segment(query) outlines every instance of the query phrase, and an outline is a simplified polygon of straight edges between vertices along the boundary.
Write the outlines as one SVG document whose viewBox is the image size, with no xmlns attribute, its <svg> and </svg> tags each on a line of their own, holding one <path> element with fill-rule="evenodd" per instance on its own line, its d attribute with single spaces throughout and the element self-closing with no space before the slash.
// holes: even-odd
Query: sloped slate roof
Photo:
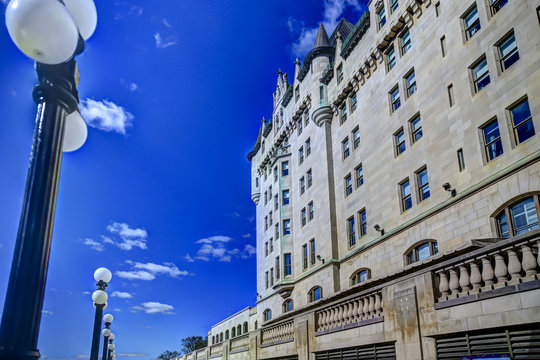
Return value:
<svg viewBox="0 0 540 360">
<path fill-rule="evenodd" d="M 344 40 L 354 28 L 354 24 L 353 24 L 344 18 L 341 18 L 339 22 L 333 32 L 329 40 L 330 42 L 330 46 L 335 47 L 336 45 L 336 38 L 338 31 L 341 35 L 342 40 Z"/>
</svg>

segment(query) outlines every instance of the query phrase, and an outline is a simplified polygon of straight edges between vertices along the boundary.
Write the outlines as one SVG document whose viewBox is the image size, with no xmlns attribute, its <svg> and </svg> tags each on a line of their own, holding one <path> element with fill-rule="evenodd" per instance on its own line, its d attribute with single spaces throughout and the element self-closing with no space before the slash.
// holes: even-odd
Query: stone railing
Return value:
<svg viewBox="0 0 540 360">
<path fill-rule="evenodd" d="M 295 321 L 291 320 L 265 329 L 262 329 L 261 334 L 261 345 L 271 344 L 278 342 L 294 341 L 294 322 Z"/>
<path fill-rule="evenodd" d="M 223 344 L 216 344 L 218 345 L 211 346 L 210 351 L 210 355 L 211 357 L 218 356 L 222 356 L 223 354 Z"/>
<path fill-rule="evenodd" d="M 195 360 L 194 354 L 192 353 L 190 353 L 186 355 L 186 360 Z"/>
<path fill-rule="evenodd" d="M 376 318 L 382 318 L 383 314 L 382 297 L 381 292 L 379 291 L 371 294 L 357 297 L 332 306 L 316 312 L 316 332 L 326 331 L 342 327 L 346 327 L 350 324 L 356 324 Z"/>
<path fill-rule="evenodd" d="M 478 250 L 457 259 L 458 263 L 447 266 L 435 272 L 439 285 L 439 292 L 437 302 L 441 302 L 498 289 L 540 279 L 538 273 L 540 261 L 540 252 L 535 259 L 534 250 L 540 246 L 540 239 L 538 235 L 533 237 L 521 237 L 502 241 Z"/>
<path fill-rule="evenodd" d="M 247 334 L 242 336 L 232 339 L 230 343 L 230 351 L 233 352 L 243 351 L 248 350 L 249 346 L 249 335 Z"/>
</svg>

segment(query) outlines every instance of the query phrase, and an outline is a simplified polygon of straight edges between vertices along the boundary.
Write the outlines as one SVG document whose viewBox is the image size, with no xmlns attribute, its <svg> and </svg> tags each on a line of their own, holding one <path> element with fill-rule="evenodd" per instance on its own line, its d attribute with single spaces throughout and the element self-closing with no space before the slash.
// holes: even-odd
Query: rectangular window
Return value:
<svg viewBox="0 0 540 360">
<path fill-rule="evenodd" d="M 291 231 L 291 228 L 290 219 L 286 219 L 284 220 L 283 221 L 283 236 L 290 235 Z"/>
<path fill-rule="evenodd" d="M 495 119 L 483 127 L 482 130 L 483 138 L 487 161 L 490 161 L 494 159 L 503 154 L 502 140 L 501 139 L 497 119 Z"/>
<path fill-rule="evenodd" d="M 508 2 L 508 0 L 490 0 L 490 4 L 491 14 L 494 15 L 504 7 Z"/>
<path fill-rule="evenodd" d="M 269 188 L 268 192 L 269 190 L 269 202 L 272 197 L 272 185 L 270 185 Z"/>
<path fill-rule="evenodd" d="M 265 288 L 268 289 L 269 285 L 269 273 L 267 270 L 265 273 Z"/>
<path fill-rule="evenodd" d="M 440 2 L 437 2 L 435 5 L 435 9 L 436 17 L 439 17 L 440 13 Z"/>
<path fill-rule="evenodd" d="M 405 211 L 412 207 L 412 199 L 411 195 L 409 178 L 407 178 L 399 184 L 400 188 L 401 202 L 401 207 L 403 213 Z"/>
<path fill-rule="evenodd" d="M 285 205 L 289 205 L 290 201 L 290 194 L 289 190 L 283 190 L 282 193 L 282 203 L 285 207 Z"/>
<path fill-rule="evenodd" d="M 351 106 L 351 113 L 352 113 L 356 110 L 358 105 L 357 102 L 357 95 L 355 91 L 351 96 L 350 98 Z"/>
<path fill-rule="evenodd" d="M 416 82 L 414 69 L 406 75 L 404 79 L 405 79 L 405 83 L 407 90 L 407 97 L 411 96 L 416 92 L 417 88 Z"/>
<path fill-rule="evenodd" d="M 304 125 L 307 126 L 309 122 L 309 113 L 307 110 L 304 114 Z"/>
<path fill-rule="evenodd" d="M 463 27 L 464 25 L 465 35 L 467 40 L 473 37 L 475 33 L 481 29 L 481 26 L 476 5 L 476 2 L 473 7 L 468 10 L 462 17 Z"/>
<path fill-rule="evenodd" d="M 340 121 L 342 125 L 347 119 L 347 107 L 345 102 L 344 104 L 340 109 Z"/>
<path fill-rule="evenodd" d="M 415 116 L 410 122 L 410 125 L 412 137 L 412 142 L 414 143 L 420 139 L 422 138 L 423 134 L 422 128 L 421 119 L 420 115 Z"/>
<path fill-rule="evenodd" d="M 289 165 L 288 161 L 284 161 L 286 162 L 282 162 L 282 176 L 288 176 L 289 172 Z"/>
<path fill-rule="evenodd" d="M 356 243 L 355 220 L 354 216 L 347 220 L 347 225 L 348 237 L 349 247 L 351 247 L 355 245 Z"/>
<path fill-rule="evenodd" d="M 307 172 L 307 186 L 309 189 L 312 185 L 312 171 L 310 168 Z"/>
<path fill-rule="evenodd" d="M 279 205 L 278 196 L 278 195 L 277 193 L 274 197 L 274 209 L 277 210 Z"/>
<path fill-rule="evenodd" d="M 303 130 L 303 124 L 301 119 L 300 118 L 298 122 L 297 120 L 297 135 L 300 136 Z"/>
<path fill-rule="evenodd" d="M 364 182 L 363 175 L 363 171 L 362 164 L 361 164 L 355 168 L 355 177 L 356 187 L 359 188 Z"/>
<path fill-rule="evenodd" d="M 300 96 L 300 91 L 299 84 L 295 89 L 295 102 L 297 102 L 299 100 Z"/>
<path fill-rule="evenodd" d="M 268 242 L 265 242 L 265 256 L 268 256 L 269 251 Z"/>
<path fill-rule="evenodd" d="M 279 229 L 279 222 L 276 222 L 275 227 L 275 233 L 274 233 L 276 240 L 279 239 L 280 232 Z"/>
<path fill-rule="evenodd" d="M 445 36 L 442 36 L 440 39 L 441 52 L 443 59 L 446 55 L 446 43 Z"/>
<path fill-rule="evenodd" d="M 352 132 L 353 144 L 353 148 L 356 149 L 359 147 L 360 143 L 360 133 L 358 125 Z"/>
<path fill-rule="evenodd" d="M 348 195 L 352 194 L 353 188 L 352 182 L 352 178 L 351 174 L 349 174 L 344 178 L 345 186 L 345 197 L 350 196 Z"/>
<path fill-rule="evenodd" d="M 314 216 L 314 205 L 312 200 L 308 205 L 308 219 L 309 221 L 313 220 Z"/>
<path fill-rule="evenodd" d="M 520 58 L 514 33 L 512 32 L 500 41 L 496 46 L 497 46 L 501 70 L 504 71 L 510 67 L 513 64 Z"/>
<path fill-rule="evenodd" d="M 300 179 L 300 194 L 303 194 L 305 191 L 305 179 L 303 175 Z"/>
<path fill-rule="evenodd" d="M 273 286 L 274 284 L 274 270 L 272 267 L 270 270 L 270 286 Z"/>
<path fill-rule="evenodd" d="M 311 153 L 311 142 L 309 137 L 305 142 L 306 153 L 306 157 L 308 157 Z"/>
<path fill-rule="evenodd" d="M 307 219 L 307 215 L 306 208 L 302 208 L 301 213 L 301 225 L 304 226 L 306 225 Z"/>
<path fill-rule="evenodd" d="M 389 96 L 390 94 L 391 108 L 391 112 L 395 112 L 400 106 L 401 104 L 400 99 L 399 88 L 397 85 L 390 91 Z"/>
<path fill-rule="evenodd" d="M 461 173 L 465 168 L 465 163 L 464 156 L 462 148 L 461 148 L 457 150 L 457 154 L 459 170 Z"/>
<path fill-rule="evenodd" d="M 287 253 L 283 255 L 284 257 L 284 276 L 291 276 L 292 274 L 292 267 L 291 254 L 289 253 Z"/>
<path fill-rule="evenodd" d="M 269 229 L 268 228 L 268 216 L 265 216 L 264 222 L 265 224 L 265 230 Z"/>
<path fill-rule="evenodd" d="M 392 46 L 391 46 L 385 55 L 386 59 L 387 71 L 389 71 L 395 66 L 396 62 L 394 47 Z"/>
<path fill-rule="evenodd" d="M 310 261 L 311 265 L 314 265 L 315 263 L 316 258 L 316 254 L 315 239 L 311 239 L 309 243 L 310 247 Z"/>
<path fill-rule="evenodd" d="M 390 5 L 392 14 L 396 9 L 397 9 L 399 5 L 398 0 L 391 0 L 391 4 Z"/>
<path fill-rule="evenodd" d="M 304 244 L 302 247 L 302 258 L 303 268 L 304 270 L 307 269 L 308 265 L 308 253 L 307 244 Z"/>
<path fill-rule="evenodd" d="M 269 213 L 269 226 L 271 226 L 273 222 L 273 214 L 271 210 Z"/>
<path fill-rule="evenodd" d="M 478 92 L 488 85 L 490 83 L 490 79 L 488 66 L 486 58 L 484 54 L 481 59 L 471 66 L 470 68 L 472 75 L 474 86 L 474 93 Z"/>
<path fill-rule="evenodd" d="M 299 152 L 298 150 L 299 156 L 299 164 L 302 164 L 304 160 L 304 147 L 302 147 L 304 146 L 300 147 Z"/>
<path fill-rule="evenodd" d="M 394 134 L 394 139 L 396 152 L 396 156 L 401 154 L 401 153 L 405 152 L 406 148 L 405 140 L 405 136 L 403 128 L 402 127 L 399 131 Z"/>
<path fill-rule="evenodd" d="M 344 76 L 343 71 L 343 64 L 340 64 L 337 68 L 337 82 L 338 84 L 342 81 Z"/>
<path fill-rule="evenodd" d="M 275 183 L 278 179 L 278 177 L 277 164 L 274 168 L 274 181 Z"/>
<path fill-rule="evenodd" d="M 264 204 L 266 205 L 268 201 L 268 195 L 267 191 L 265 191 L 264 196 Z"/>
<path fill-rule="evenodd" d="M 349 139 L 347 136 L 342 142 L 343 159 L 346 159 L 350 154 Z"/>
<path fill-rule="evenodd" d="M 510 114 L 512 123 L 513 131 L 516 143 L 519 144 L 525 141 L 535 135 L 535 132 L 532 118 L 527 98 L 526 98 L 517 104 L 510 108 L 509 109 Z"/>
<path fill-rule="evenodd" d="M 430 197 L 430 192 L 428 176 L 427 168 L 424 168 L 416 172 L 419 198 L 419 202 L 425 200 Z"/>
<path fill-rule="evenodd" d="M 455 103 L 453 87 L 453 84 L 449 84 L 447 88 L 449 101 L 449 106 L 452 107 Z"/>
<path fill-rule="evenodd" d="M 360 230 L 360 237 L 361 237 L 367 234 L 367 225 L 366 212 L 364 208 L 363 210 L 362 210 L 358 212 L 360 224 L 359 228 Z"/>
<path fill-rule="evenodd" d="M 385 25 L 386 21 L 386 15 L 384 5 L 382 8 L 377 11 L 378 23 L 378 29 L 380 29 Z"/>
<path fill-rule="evenodd" d="M 401 51 L 402 55 L 408 52 L 408 51 L 411 47 L 412 46 L 410 37 L 410 33 L 409 28 L 402 33 L 402 34 L 400 38 L 401 46 Z"/>
<path fill-rule="evenodd" d="M 272 236 L 269 240 L 269 249 L 270 253 L 273 252 L 273 240 Z"/>
<path fill-rule="evenodd" d="M 279 279 L 280 277 L 280 258 L 278 255 L 275 259 L 276 275 L 276 279 Z"/>
</svg>

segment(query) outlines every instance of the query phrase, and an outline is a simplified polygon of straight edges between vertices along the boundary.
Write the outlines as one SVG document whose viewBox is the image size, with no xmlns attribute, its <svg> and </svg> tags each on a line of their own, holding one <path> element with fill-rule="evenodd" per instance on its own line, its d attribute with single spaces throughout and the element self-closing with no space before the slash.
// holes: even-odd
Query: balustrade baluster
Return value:
<svg viewBox="0 0 540 360">
<path fill-rule="evenodd" d="M 354 314 L 354 305 L 356 302 L 357 301 L 353 300 L 348 303 L 348 314 L 347 323 L 351 323 L 354 321 L 354 317 L 353 312 Z"/>
<path fill-rule="evenodd" d="M 514 282 L 519 281 L 519 280 L 521 276 L 521 271 L 522 267 L 519 259 L 517 253 L 513 250 L 511 249 L 507 251 L 508 257 L 508 271 L 510 274 L 511 278 Z"/>
<path fill-rule="evenodd" d="M 449 284 L 451 292 L 451 296 L 456 297 L 459 292 L 459 287 L 460 289 L 459 282 L 459 281 L 457 273 L 455 269 L 451 269 L 449 270 L 450 274 L 450 280 Z"/>
<path fill-rule="evenodd" d="M 443 271 L 442 270 L 439 274 L 439 290 L 441 294 L 442 297 L 445 297 L 449 295 L 449 284 L 448 279 L 445 272 Z"/>
<path fill-rule="evenodd" d="M 369 315 L 369 299 L 368 297 L 364 297 L 363 300 L 364 305 L 363 308 L 363 316 L 362 318 L 363 320 L 368 319 Z"/>
<path fill-rule="evenodd" d="M 508 270 L 503 256 L 499 254 L 495 254 L 495 275 L 497 279 L 497 284 L 500 285 L 504 285 L 505 281 L 508 279 L 507 274 L 508 274 Z"/>
<path fill-rule="evenodd" d="M 317 314 L 317 326 L 316 331 L 320 331 L 321 330 L 323 326 L 322 327 L 323 322 L 322 319 L 324 312 L 320 312 L 318 313 Z"/>
<path fill-rule="evenodd" d="M 343 325 L 344 319 L 344 307 L 343 305 L 339 305 L 338 308 L 338 317 L 337 326 L 339 326 Z"/>
<path fill-rule="evenodd" d="M 521 246 L 522 256 L 522 267 L 524 272 L 525 270 L 526 275 L 533 275 L 537 274 L 537 264 L 536 259 L 535 259 L 531 249 L 529 246 L 525 244 Z"/>
<path fill-rule="evenodd" d="M 359 299 L 355 299 L 354 301 L 353 310 L 353 314 L 352 312 L 353 317 L 352 322 L 358 322 L 359 313 L 358 311 L 358 307 Z"/>
<path fill-rule="evenodd" d="M 465 265 L 460 265 L 459 270 L 460 268 L 459 284 L 461 288 L 462 292 L 468 292 L 470 289 L 470 279 L 468 270 Z"/>
<path fill-rule="evenodd" d="M 481 289 L 482 277 L 478 264 L 474 262 L 471 262 L 470 265 L 471 271 L 470 280 L 473 286 L 473 291 L 477 292 L 480 287 Z"/>
<path fill-rule="evenodd" d="M 322 313 L 322 326 L 321 330 L 326 330 L 328 321 L 329 313 L 328 309 L 325 309 Z"/>
<path fill-rule="evenodd" d="M 484 281 L 485 285 L 489 287 L 493 286 L 494 282 L 494 272 L 490 259 L 486 258 L 482 258 L 482 280 Z"/>
<path fill-rule="evenodd" d="M 376 294 L 375 295 L 375 311 L 377 316 L 380 316 L 382 312 L 382 306 L 381 295 L 382 294 L 378 293 Z"/>
<path fill-rule="evenodd" d="M 375 300 L 373 295 L 370 295 L 369 298 L 369 313 L 371 318 L 374 317 L 375 311 Z"/>
</svg>

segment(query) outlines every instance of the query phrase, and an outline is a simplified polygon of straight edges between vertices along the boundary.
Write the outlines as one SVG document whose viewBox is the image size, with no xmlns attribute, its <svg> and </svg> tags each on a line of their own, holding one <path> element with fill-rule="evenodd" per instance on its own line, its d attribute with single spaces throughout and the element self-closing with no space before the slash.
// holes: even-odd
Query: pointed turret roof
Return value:
<svg viewBox="0 0 540 360">
<path fill-rule="evenodd" d="M 314 47 L 314 49 L 321 47 L 325 47 L 330 46 L 329 39 L 326 31 L 322 23 L 321 23 L 318 31 Z"/>
</svg>

